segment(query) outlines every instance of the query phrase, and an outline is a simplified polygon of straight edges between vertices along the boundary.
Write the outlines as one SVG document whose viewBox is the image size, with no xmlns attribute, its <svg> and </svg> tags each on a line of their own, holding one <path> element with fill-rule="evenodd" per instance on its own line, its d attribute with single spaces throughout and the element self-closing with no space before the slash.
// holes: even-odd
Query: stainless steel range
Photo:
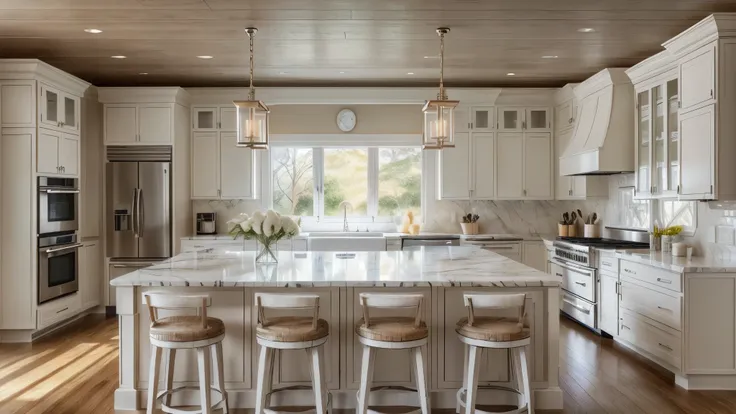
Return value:
<svg viewBox="0 0 736 414">
<path fill-rule="evenodd" d="M 552 273 L 563 278 L 560 303 L 562 313 L 595 331 L 600 333 L 599 326 L 598 299 L 600 295 L 597 252 L 606 249 L 644 249 L 649 247 L 647 233 L 642 231 L 624 230 L 612 228 L 606 228 L 604 232 L 605 238 L 559 238 L 553 243 L 554 253 L 550 261 L 550 268 Z"/>
</svg>

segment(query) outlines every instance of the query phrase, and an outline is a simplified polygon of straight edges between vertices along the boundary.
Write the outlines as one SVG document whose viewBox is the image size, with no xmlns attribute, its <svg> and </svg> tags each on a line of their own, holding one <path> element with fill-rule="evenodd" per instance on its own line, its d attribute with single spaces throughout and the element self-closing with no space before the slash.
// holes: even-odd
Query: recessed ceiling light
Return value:
<svg viewBox="0 0 736 414">
<path fill-rule="evenodd" d="M 147 75 L 150 73 L 146 72 L 140 72 L 139 75 Z"/>
<path fill-rule="evenodd" d="M 513 72 L 509 72 L 508 74 L 507 72 L 507 76 L 513 76 L 517 75 Z"/>
<path fill-rule="evenodd" d="M 114 55 L 112 56 L 111 57 L 111 58 L 116 59 L 124 59 L 127 57 L 123 55 Z"/>
<path fill-rule="evenodd" d="M 579 31 L 577 32 L 588 33 L 595 32 L 595 29 L 593 28 L 581 28 L 577 30 Z"/>
<path fill-rule="evenodd" d="M 560 56 L 554 55 L 545 55 L 541 57 L 543 58 L 541 59 L 556 59 Z"/>
<path fill-rule="evenodd" d="M 279 74 L 284 75 L 284 74 L 288 74 L 290 72 L 282 71 L 280 72 L 279 73 Z"/>
<path fill-rule="evenodd" d="M 414 75 L 414 72 L 408 72 L 407 75 Z"/>
<path fill-rule="evenodd" d="M 427 56 L 424 56 L 424 59 L 435 59 L 439 58 L 439 55 L 431 55 Z"/>
<path fill-rule="evenodd" d="M 204 55 L 199 55 L 201 56 L 197 56 L 197 58 L 202 59 L 212 59 L 213 57 L 214 56 Z"/>
<path fill-rule="evenodd" d="M 94 28 L 88 28 L 83 30 L 88 33 L 97 34 L 102 33 L 102 30 Z"/>
<path fill-rule="evenodd" d="M 339 74 L 345 74 L 345 71 L 340 71 Z"/>
</svg>

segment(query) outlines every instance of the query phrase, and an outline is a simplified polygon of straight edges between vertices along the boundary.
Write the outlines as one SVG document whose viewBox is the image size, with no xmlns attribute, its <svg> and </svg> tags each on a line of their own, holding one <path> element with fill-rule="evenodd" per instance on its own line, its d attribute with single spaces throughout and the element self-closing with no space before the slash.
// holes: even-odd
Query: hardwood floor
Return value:
<svg viewBox="0 0 736 414">
<path fill-rule="evenodd" d="M 32 344 L 0 344 L 0 414 L 26 413 L 81 414 L 113 414 L 113 394 L 118 382 L 117 337 L 117 321 L 92 314 L 77 323 Z M 673 375 L 609 340 L 600 338 L 564 318 L 561 324 L 561 370 L 560 385 L 564 392 L 564 409 L 561 413 L 631 414 L 644 413 L 658 414 L 681 413 L 704 414 L 736 413 L 736 391 L 689 392 L 675 386 Z M 231 410 L 233 414 L 251 413 L 253 410 Z M 537 410 L 539 414 L 550 414 L 554 412 Z M 437 412 L 450 413 L 454 410 L 441 410 Z M 347 413 L 352 411 L 336 410 Z"/>
</svg>

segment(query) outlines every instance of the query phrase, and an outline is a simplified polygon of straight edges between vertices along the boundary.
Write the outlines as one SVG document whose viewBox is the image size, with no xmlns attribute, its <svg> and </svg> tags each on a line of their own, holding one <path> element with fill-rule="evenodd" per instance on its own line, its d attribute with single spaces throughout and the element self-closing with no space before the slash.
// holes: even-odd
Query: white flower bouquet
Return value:
<svg viewBox="0 0 736 414">
<path fill-rule="evenodd" d="M 274 253 L 274 245 L 280 240 L 286 238 L 288 239 L 300 234 L 300 219 L 295 220 L 288 216 L 282 216 L 273 210 L 269 210 L 265 213 L 257 211 L 250 217 L 246 214 L 242 214 L 228 222 L 228 233 L 236 239 L 239 237 L 246 239 L 255 239 L 259 245 L 256 262 L 269 263 L 273 263 L 277 262 L 277 257 Z"/>
</svg>

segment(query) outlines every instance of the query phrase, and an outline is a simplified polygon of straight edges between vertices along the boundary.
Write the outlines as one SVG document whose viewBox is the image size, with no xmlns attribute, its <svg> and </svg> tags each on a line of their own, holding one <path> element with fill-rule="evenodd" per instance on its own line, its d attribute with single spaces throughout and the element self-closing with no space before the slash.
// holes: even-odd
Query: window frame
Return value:
<svg viewBox="0 0 736 414">
<path fill-rule="evenodd" d="M 340 216 L 324 216 L 323 188 L 324 184 L 324 150 L 331 148 L 347 148 L 364 149 L 368 150 L 367 183 L 367 214 L 359 216 L 349 216 L 350 223 L 393 223 L 394 216 L 378 216 L 379 172 L 379 149 L 384 148 L 418 148 L 421 152 L 421 135 L 413 134 L 394 134 L 332 135 L 328 134 L 312 135 L 297 135 L 283 134 L 271 136 L 271 146 L 281 148 L 312 148 L 313 164 L 313 187 L 314 197 L 313 216 L 302 216 L 302 220 L 305 224 L 330 223 L 341 223 L 344 219 Z M 262 164 L 262 176 L 264 180 L 262 190 L 263 208 L 273 209 L 273 171 L 271 163 L 271 150 Z M 422 171 L 420 189 L 421 213 L 424 217 L 426 205 L 425 191 L 425 172 L 426 154 L 422 153 L 420 167 Z M 372 145 L 365 145 L 368 141 Z"/>
</svg>

